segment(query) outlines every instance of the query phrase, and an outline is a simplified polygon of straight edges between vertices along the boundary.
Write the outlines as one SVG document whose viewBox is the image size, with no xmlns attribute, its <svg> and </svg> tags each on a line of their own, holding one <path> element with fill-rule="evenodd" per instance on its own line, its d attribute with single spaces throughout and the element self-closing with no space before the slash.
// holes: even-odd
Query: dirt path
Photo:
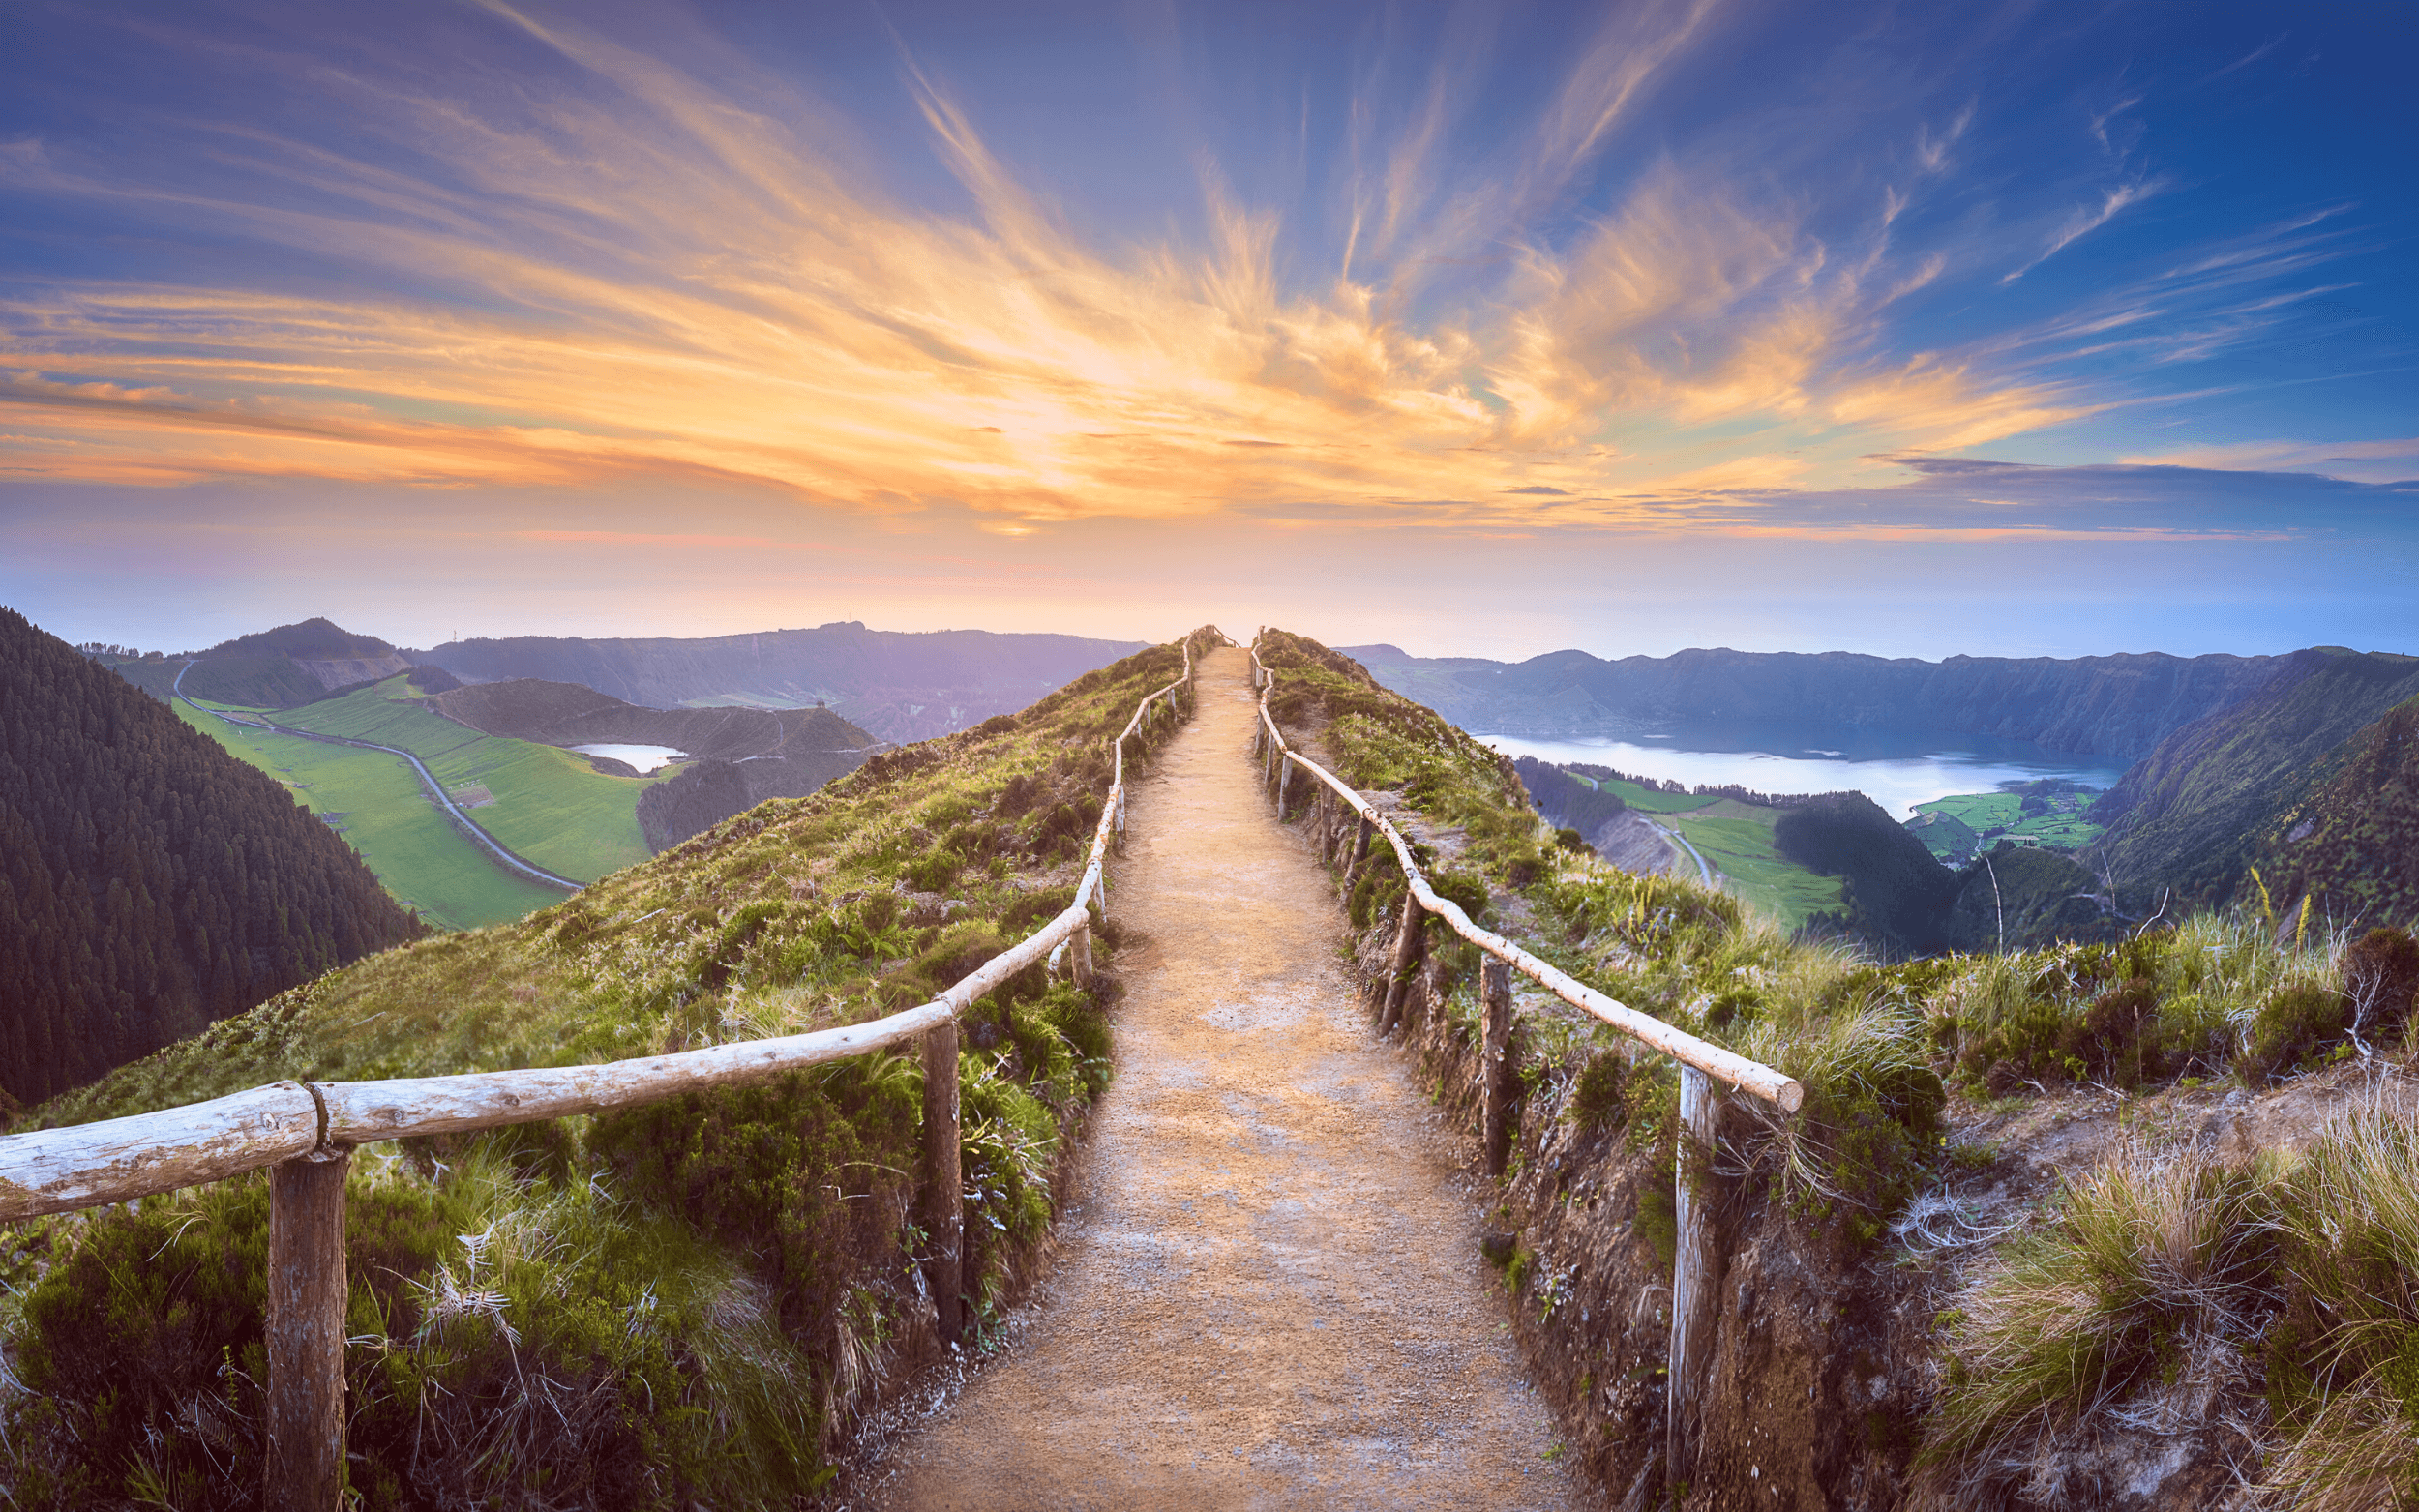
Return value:
<svg viewBox="0 0 2419 1512">
<path fill-rule="evenodd" d="M 1242 653 L 1222 648 L 1203 667 L 1199 713 L 1130 799 L 1127 856 L 1113 875 L 1112 910 L 1136 941 L 1118 960 L 1130 990 L 1119 1021 L 1118 1077 L 1097 1118 L 1085 1201 L 1069 1217 L 1058 1274 L 1018 1352 L 991 1368 L 894 1457 L 903 1473 L 881 1504 L 892 1509 L 1425 1507 L 1555 1508 L 1577 1504 L 1570 1478 L 1553 1459 L 1550 1413 L 1528 1386 L 1505 1326 L 1500 1288 L 1478 1253 L 1479 1193 L 1456 1171 L 1451 1144 L 1398 1056 L 1374 1045 L 1338 960 L 1341 912 L 1302 840 L 1277 825 L 1255 791 L 1247 749 L 1253 705 Z"/>
</svg>

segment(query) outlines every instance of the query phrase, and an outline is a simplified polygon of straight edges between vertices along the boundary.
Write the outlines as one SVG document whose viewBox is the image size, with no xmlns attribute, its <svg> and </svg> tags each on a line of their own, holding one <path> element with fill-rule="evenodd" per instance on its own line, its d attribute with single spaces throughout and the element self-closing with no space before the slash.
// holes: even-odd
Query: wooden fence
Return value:
<svg viewBox="0 0 2419 1512">
<path fill-rule="evenodd" d="M 326 1512 L 338 1505 L 343 1464 L 344 1186 L 351 1148 L 373 1141 L 482 1129 L 641 1106 L 700 1089 L 744 1083 L 920 1039 L 924 1068 L 924 1224 L 932 1238 L 926 1272 L 944 1340 L 962 1328 L 962 1218 L 957 1018 L 977 1000 L 1044 957 L 1053 970 L 1071 949 L 1076 982 L 1090 982 L 1092 907 L 1106 917 L 1105 860 L 1126 815 L 1125 744 L 1152 722 L 1185 717 L 1176 696 L 1194 687 L 1193 637 L 1186 637 L 1182 676 L 1146 696 L 1115 741 L 1115 769 L 1074 902 L 1046 925 L 926 1003 L 863 1024 L 601 1064 L 358 1082 L 279 1082 L 194 1105 L 89 1124 L 0 1137 L 0 1222 L 99 1206 L 209 1182 L 267 1166 L 271 1170 L 263 1504 L 274 1512 Z"/>
<path fill-rule="evenodd" d="M 1697 1416 L 1717 1299 L 1711 1280 L 1716 1261 L 1711 1216 L 1694 1175 L 1708 1164 L 1721 1113 L 1717 1081 L 1795 1113 L 1805 1093 L 1799 1082 L 1621 1003 L 1470 920 L 1462 908 L 1431 888 L 1403 834 L 1357 790 L 1288 745 L 1268 706 L 1274 675 L 1261 661 L 1256 640 L 1251 655 L 1260 706 L 1253 746 L 1281 820 L 1289 816 L 1295 768 L 1332 796 L 1334 820 L 1346 810 L 1358 816 L 1341 884 L 1348 897 L 1368 862 L 1371 836 L 1381 834 L 1392 847 L 1407 887 L 1377 1024 L 1382 1036 L 1400 1023 L 1410 985 L 1421 967 L 1425 917 L 1432 914 L 1485 954 L 1479 993 L 1483 1014 L 1478 1075 L 1484 1157 L 1487 1174 L 1501 1176 L 1508 1161 L 1515 1074 L 1509 1060 L 1511 1011 L 1510 971 L 1518 970 L 1560 998 L 1681 1063 L 1681 1135 L 1675 1200 L 1677 1233 L 1667 1381 L 1666 1483 L 1687 1480 L 1697 1437 Z M 1321 859 L 1330 861 L 1344 848 L 1338 822 L 1320 825 Z"/>
</svg>

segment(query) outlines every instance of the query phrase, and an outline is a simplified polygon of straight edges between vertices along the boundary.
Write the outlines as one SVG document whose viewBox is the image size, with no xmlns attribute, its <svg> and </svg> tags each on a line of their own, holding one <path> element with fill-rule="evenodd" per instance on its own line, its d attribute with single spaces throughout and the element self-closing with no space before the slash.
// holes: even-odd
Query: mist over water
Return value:
<svg viewBox="0 0 2419 1512">
<path fill-rule="evenodd" d="M 1691 786 L 1734 785 L 1772 795 L 1858 789 L 1897 818 L 1913 816 L 1915 805 L 1954 794 L 1983 792 L 2037 778 L 2065 778 L 2102 788 L 2114 786 L 2123 763 L 2108 756 L 2056 751 L 2028 742 L 1931 731 L 1745 724 L 1678 727 L 1661 736 L 1541 738 L 1473 731 L 1475 738 L 1508 755 L 1563 763 L 1587 763 Z"/>
</svg>

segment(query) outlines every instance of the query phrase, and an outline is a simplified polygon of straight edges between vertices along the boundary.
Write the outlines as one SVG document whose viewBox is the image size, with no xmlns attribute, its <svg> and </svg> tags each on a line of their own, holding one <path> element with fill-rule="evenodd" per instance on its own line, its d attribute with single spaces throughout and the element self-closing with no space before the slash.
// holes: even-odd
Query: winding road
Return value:
<svg viewBox="0 0 2419 1512">
<path fill-rule="evenodd" d="M 188 661 L 180 669 L 171 689 L 177 697 L 191 707 L 234 726 L 260 729 L 319 742 L 384 752 L 401 756 L 410 764 L 435 802 L 472 838 L 507 867 L 541 882 L 578 892 L 587 884 L 553 875 L 517 856 L 469 817 L 418 756 L 407 750 L 283 726 L 263 720 L 246 719 L 201 704 L 181 693 L 182 678 L 194 663 Z"/>
</svg>

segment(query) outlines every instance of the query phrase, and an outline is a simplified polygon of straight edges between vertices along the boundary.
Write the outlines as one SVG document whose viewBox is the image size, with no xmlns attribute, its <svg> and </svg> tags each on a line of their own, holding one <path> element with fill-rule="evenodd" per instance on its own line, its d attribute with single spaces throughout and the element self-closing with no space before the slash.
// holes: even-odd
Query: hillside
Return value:
<svg viewBox="0 0 2419 1512">
<path fill-rule="evenodd" d="M 1747 721 L 1969 733 L 2034 742 L 2057 750 L 2137 757 L 2177 727 L 2240 702 L 2283 664 L 2281 658 L 2133 654 L 2066 660 L 1951 657 L 1937 663 L 1843 653 L 1751 653 L 1718 649 L 1605 661 L 1575 649 L 1549 653 L 1516 664 L 1464 658 L 1414 659 L 1389 644 L 1345 648 L 1387 687 L 1419 700 L 1466 729 L 1529 736 L 1636 735 L 1675 724 Z"/>
<path fill-rule="evenodd" d="M 59 1093 L 342 964 L 419 934 L 419 925 L 390 900 L 351 849 L 273 783 L 189 728 L 169 710 L 15 614 L 0 609 L 0 1091 L 27 1101 Z"/>
<path fill-rule="evenodd" d="M 640 794 L 672 774 L 667 770 L 648 777 L 608 774 L 583 755 L 538 742 L 486 734 L 430 711 L 410 677 L 399 676 L 275 714 L 276 722 L 298 729 L 397 748 L 418 756 L 485 831 L 524 860 L 576 881 L 588 882 L 650 855 L 635 816 Z"/>
<path fill-rule="evenodd" d="M 667 746 L 690 756 L 734 761 L 816 756 L 858 756 L 879 742 L 826 708 L 765 710 L 746 707 L 655 708 L 632 704 L 580 685 L 534 679 L 512 680 L 461 686 L 429 698 L 427 706 L 453 721 L 485 733 L 559 746 L 620 743 Z"/>
<path fill-rule="evenodd" d="M 2318 647 L 2294 653 L 2270 682 L 2245 702 L 2176 730 L 2093 806 L 2092 819 L 2107 827 L 2089 858 L 2127 886 L 2167 888 L 2183 907 L 2220 904 L 2233 898 L 2280 817 L 2333 782 L 2352 759 L 2356 736 L 2398 704 L 2419 695 L 2419 657 Z M 2346 815 L 2363 806 L 2351 792 L 2329 811 Z"/>
<path fill-rule="evenodd" d="M 2300 898 L 2312 898 L 2318 916 L 2340 921 L 2406 924 L 2419 918 L 2419 698 L 2401 702 L 2337 749 L 2333 772 L 2269 819 L 2255 840 L 2256 868 L 2277 908 L 2298 910 Z"/>
<path fill-rule="evenodd" d="M 352 634 L 320 617 L 227 640 L 193 657 L 189 667 L 178 666 L 180 659 L 166 659 L 169 685 L 198 698 L 254 708 L 289 708 L 311 701 L 334 690 L 402 673 L 411 665 L 394 646 L 373 637 Z M 131 669 L 148 690 L 165 695 L 166 689 L 153 687 L 155 665 Z"/>
<path fill-rule="evenodd" d="M 826 1481 L 831 1454 L 884 1381 L 942 1357 L 915 1261 L 925 1238 L 911 1219 L 922 1065 L 911 1050 L 833 1063 L 777 1082 L 615 1114 L 362 1151 L 348 1180 L 348 1272 L 360 1336 L 347 1352 L 350 1473 L 373 1506 L 790 1506 Z M 1181 673 L 1182 649 L 1166 645 L 1084 676 L 1009 721 L 881 756 L 808 798 L 768 804 L 518 924 L 424 941 L 353 964 L 39 1111 L 45 1125 L 177 1105 L 284 1078 L 328 1081 L 594 1062 L 857 1022 L 926 999 L 1068 905 L 1109 778 L 1108 743 L 1144 695 Z M 267 1183 L 257 1174 L 0 1236 L 0 1273 L 27 1278 L 24 1305 L 0 1314 L 11 1362 L 32 1389 L 0 1397 L 0 1471 L 29 1503 L 94 1504 L 146 1466 L 191 1508 L 238 1507 L 258 1483 L 260 1263 Z M 973 1007 L 961 1029 L 971 1356 L 991 1351 L 1060 1200 L 1063 1149 L 1109 1077 L 1108 976 L 1094 996 L 1035 967 Z M 1120 947 L 1113 920 L 1096 942 L 1104 973 Z M 474 1317 L 446 1301 L 466 1291 L 487 1299 Z M 1144 763 L 1165 725 L 1128 749 Z"/>
<path fill-rule="evenodd" d="M 869 630 L 857 621 L 817 627 L 702 638 L 597 638 L 526 637 L 454 642 L 411 655 L 475 684 L 528 678 L 582 685 L 634 704 L 669 709 L 689 705 L 732 704 L 773 708 L 825 704 L 840 717 L 884 740 L 907 742 L 967 728 L 988 717 L 1016 711 L 1050 690 L 1137 649 L 1136 644 L 1053 635 L 956 631 L 907 633 Z"/>
</svg>

